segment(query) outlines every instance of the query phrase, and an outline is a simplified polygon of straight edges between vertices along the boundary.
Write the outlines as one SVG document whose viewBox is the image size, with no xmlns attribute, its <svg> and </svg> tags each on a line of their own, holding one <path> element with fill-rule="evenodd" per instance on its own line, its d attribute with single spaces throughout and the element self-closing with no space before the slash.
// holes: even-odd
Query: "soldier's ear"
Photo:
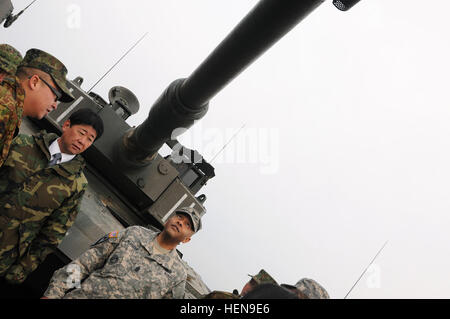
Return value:
<svg viewBox="0 0 450 319">
<path fill-rule="evenodd" d="M 191 237 L 186 237 L 182 242 L 182 243 L 186 243 L 190 241 L 191 239 Z"/>
<path fill-rule="evenodd" d="M 36 89 L 38 85 L 39 79 L 38 75 L 35 74 L 27 78 L 27 81 L 25 82 L 29 89 L 34 90 Z"/>
<path fill-rule="evenodd" d="M 63 131 L 63 132 L 68 128 L 70 127 L 70 121 L 69 119 L 64 122 L 62 127 Z"/>
</svg>

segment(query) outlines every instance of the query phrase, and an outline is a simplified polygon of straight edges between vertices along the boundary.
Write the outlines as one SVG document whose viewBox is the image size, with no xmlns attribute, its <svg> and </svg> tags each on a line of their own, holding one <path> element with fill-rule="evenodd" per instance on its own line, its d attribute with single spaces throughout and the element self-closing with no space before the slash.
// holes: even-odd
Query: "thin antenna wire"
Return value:
<svg viewBox="0 0 450 319">
<path fill-rule="evenodd" d="M 129 50 L 108 70 L 87 92 L 88 93 L 90 93 L 95 86 L 106 77 L 107 74 L 127 55 L 130 51 L 134 49 L 148 33 L 147 31 Z"/>
<path fill-rule="evenodd" d="M 347 297 L 360 280 L 366 272 L 368 269 L 372 264 L 380 253 L 384 248 L 388 242 L 387 240 L 382 247 L 375 256 L 370 263 L 366 268 L 358 279 L 349 291 L 344 298 L 345 300 Z"/>
<path fill-rule="evenodd" d="M 24 11 L 30 7 L 33 3 L 37 1 L 38 0 L 35 0 L 33 1 L 26 7 L 21 11 Z"/>
<path fill-rule="evenodd" d="M 210 163 L 212 164 L 215 159 L 227 146 L 235 137 L 245 126 L 246 124 L 244 123 L 241 127 L 230 139 L 215 156 L 211 159 Z"/>
</svg>

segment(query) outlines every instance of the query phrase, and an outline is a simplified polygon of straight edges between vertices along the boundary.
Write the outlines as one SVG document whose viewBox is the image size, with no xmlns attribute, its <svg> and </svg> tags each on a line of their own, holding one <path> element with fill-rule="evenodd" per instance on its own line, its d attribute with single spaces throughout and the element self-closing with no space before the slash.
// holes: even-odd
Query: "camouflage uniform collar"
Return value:
<svg viewBox="0 0 450 319">
<path fill-rule="evenodd" d="M 16 76 L 6 76 L 1 83 L 1 85 L 7 84 L 13 91 L 13 96 L 17 101 L 17 109 L 16 111 L 22 115 L 23 107 L 23 102 L 25 98 L 25 91 L 20 83 L 20 79 Z"/>
<path fill-rule="evenodd" d="M 155 245 L 154 241 L 159 233 L 155 233 L 155 234 L 146 238 L 142 241 L 142 243 L 145 249 L 146 249 L 150 256 L 149 257 L 165 268 L 170 274 L 174 262 L 178 261 L 179 257 L 176 251 L 176 249 L 171 250 L 169 253 L 165 254 L 158 254 L 154 246 Z"/>
<path fill-rule="evenodd" d="M 10 86 L 15 87 L 19 89 L 21 90 L 19 91 L 24 91 L 20 83 L 20 79 L 16 76 L 11 76 L 7 75 L 3 80 L 4 83 L 8 83 Z"/>
<path fill-rule="evenodd" d="M 8 84 L 13 87 L 15 86 L 19 86 L 21 85 L 16 85 L 20 83 L 18 78 L 17 77 L 9 76 L 10 75 L 6 76 L 3 80 L 3 82 Z"/>
<path fill-rule="evenodd" d="M 61 175 L 67 177 L 73 175 L 79 174 L 84 168 L 86 164 L 84 158 L 80 155 L 76 155 L 73 159 L 67 162 L 51 167 Z M 36 136 L 35 134 L 36 142 L 39 146 L 49 161 L 51 157 L 49 149 L 50 144 L 54 141 L 59 137 L 57 134 L 52 133 L 48 133 L 44 130 L 39 132 Z"/>
<path fill-rule="evenodd" d="M 3 84 L 3 82 L 7 83 L 12 86 L 13 84 L 14 86 L 14 77 L 13 77 L 9 75 L 8 75 L 4 77 L 2 81 Z"/>
</svg>

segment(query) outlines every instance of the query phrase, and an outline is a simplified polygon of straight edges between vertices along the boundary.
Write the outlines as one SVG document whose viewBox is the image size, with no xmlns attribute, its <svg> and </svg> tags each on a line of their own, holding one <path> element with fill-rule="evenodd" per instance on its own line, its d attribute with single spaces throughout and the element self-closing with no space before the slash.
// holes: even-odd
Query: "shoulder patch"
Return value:
<svg viewBox="0 0 450 319">
<path fill-rule="evenodd" d="M 116 231 L 112 232 L 108 234 L 108 238 L 118 238 L 119 231 Z"/>
<path fill-rule="evenodd" d="M 91 245 L 91 247 L 95 246 L 111 239 L 115 242 L 115 239 L 119 238 L 119 231 L 114 231 L 107 234 Z"/>
</svg>

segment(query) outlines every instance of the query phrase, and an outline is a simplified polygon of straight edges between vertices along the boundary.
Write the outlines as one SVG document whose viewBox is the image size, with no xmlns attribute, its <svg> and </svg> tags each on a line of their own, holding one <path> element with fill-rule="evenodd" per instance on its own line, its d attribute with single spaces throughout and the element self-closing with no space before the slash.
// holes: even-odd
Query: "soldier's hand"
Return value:
<svg viewBox="0 0 450 319">
<path fill-rule="evenodd" d="M 20 264 L 16 264 L 16 265 L 11 266 L 9 270 L 7 272 L 5 278 L 6 281 L 11 284 L 20 284 L 24 282 L 26 278 L 26 275 L 24 269 Z"/>
</svg>

